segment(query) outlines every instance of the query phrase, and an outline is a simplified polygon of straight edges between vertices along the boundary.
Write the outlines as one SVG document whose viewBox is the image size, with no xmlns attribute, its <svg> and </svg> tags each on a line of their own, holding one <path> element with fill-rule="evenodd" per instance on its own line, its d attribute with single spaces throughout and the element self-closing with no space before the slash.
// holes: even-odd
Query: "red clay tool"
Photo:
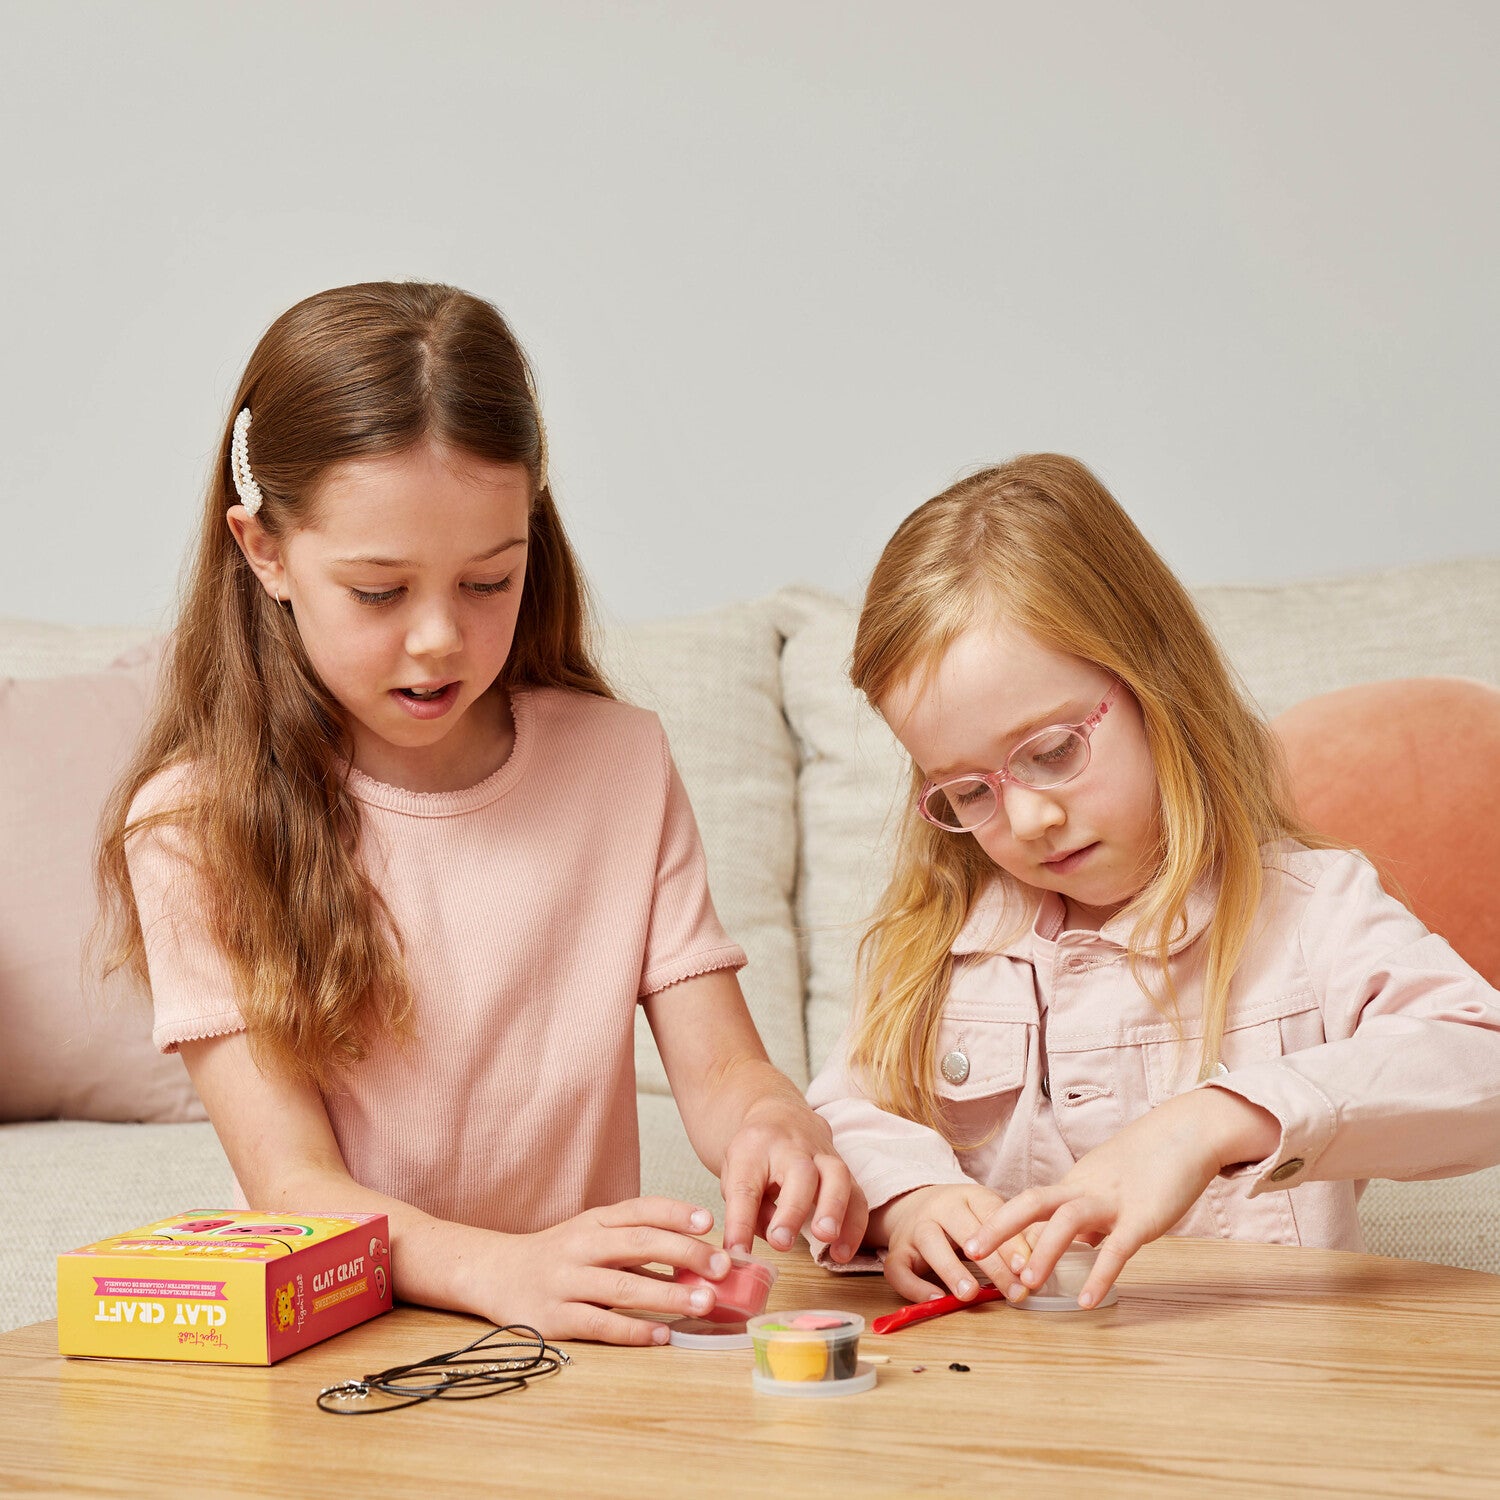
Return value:
<svg viewBox="0 0 1500 1500">
<path fill-rule="evenodd" d="M 998 1299 L 1003 1300 L 1004 1294 L 998 1287 L 986 1286 L 979 1289 L 973 1297 L 966 1300 L 951 1295 L 938 1298 L 922 1303 L 909 1305 L 872 1320 L 871 1329 L 875 1334 L 891 1333 L 916 1323 Z"/>
</svg>

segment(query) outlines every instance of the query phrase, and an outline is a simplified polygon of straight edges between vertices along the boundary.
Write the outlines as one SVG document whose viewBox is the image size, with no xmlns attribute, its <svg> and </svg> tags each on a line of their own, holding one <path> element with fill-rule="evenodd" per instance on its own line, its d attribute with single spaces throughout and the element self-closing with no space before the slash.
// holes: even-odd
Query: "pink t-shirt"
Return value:
<svg viewBox="0 0 1500 1500">
<path fill-rule="evenodd" d="M 503 767 L 474 787 L 451 793 L 413 793 L 353 772 L 349 785 L 361 805 L 365 863 L 402 933 L 414 995 L 413 1034 L 405 1044 L 382 1037 L 323 1099 L 346 1165 L 354 1180 L 443 1218 L 513 1232 L 528 1232 L 640 1191 L 633 1035 L 636 1002 L 687 978 L 746 962 L 718 923 L 707 887 L 703 852 L 691 809 L 656 715 L 629 705 L 552 687 L 514 689 L 515 748 Z M 129 868 L 144 932 L 159 1048 L 245 1029 L 226 961 L 195 912 L 194 874 L 174 829 L 131 838 Z M 187 772 L 158 775 L 136 798 L 131 817 L 173 804 Z"/>
</svg>

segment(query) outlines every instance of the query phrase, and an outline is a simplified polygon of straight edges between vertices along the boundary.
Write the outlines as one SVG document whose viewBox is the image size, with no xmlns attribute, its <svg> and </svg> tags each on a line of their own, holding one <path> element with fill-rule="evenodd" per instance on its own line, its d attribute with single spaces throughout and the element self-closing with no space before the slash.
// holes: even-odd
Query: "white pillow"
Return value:
<svg viewBox="0 0 1500 1500">
<path fill-rule="evenodd" d="M 856 946 L 888 878 L 898 812 L 908 784 L 909 760 L 885 724 L 848 682 L 848 668 L 858 610 L 848 599 L 799 586 L 775 595 L 780 625 L 787 638 L 782 653 L 782 688 L 786 714 L 801 755 L 796 801 L 802 842 L 796 893 L 796 915 L 806 977 L 809 1067 L 816 1074 L 846 1026 L 852 1001 Z"/>
<path fill-rule="evenodd" d="M 1482 558 L 1417 565 L 1338 578 L 1273 585 L 1223 585 L 1195 589 L 1195 598 L 1264 714 L 1272 718 L 1305 699 L 1356 684 L 1433 675 L 1471 677 L 1500 686 L 1500 559 Z"/>
<path fill-rule="evenodd" d="M 750 962 L 739 974 L 750 1008 L 772 1061 L 802 1087 L 808 1082 L 800 971 L 791 909 L 796 873 L 796 751 L 782 711 L 779 666 L 782 641 L 770 600 L 729 606 L 700 615 L 610 628 L 600 655 L 617 693 L 660 715 L 700 826 L 714 906 L 730 938 L 745 948 Z M 670 1090 L 643 1015 L 637 1022 L 636 1062 L 640 1091 L 661 1094 Z"/>
</svg>

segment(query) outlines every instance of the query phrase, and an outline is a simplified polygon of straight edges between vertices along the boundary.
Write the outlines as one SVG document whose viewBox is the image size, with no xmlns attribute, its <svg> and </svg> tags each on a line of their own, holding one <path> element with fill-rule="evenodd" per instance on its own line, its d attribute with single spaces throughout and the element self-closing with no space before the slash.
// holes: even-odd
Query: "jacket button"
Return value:
<svg viewBox="0 0 1500 1500">
<path fill-rule="evenodd" d="M 1301 1158 L 1292 1158 L 1281 1164 L 1268 1174 L 1268 1180 L 1272 1182 L 1279 1182 L 1284 1181 L 1296 1175 L 1303 1170 L 1305 1163 Z"/>
<path fill-rule="evenodd" d="M 962 1051 L 955 1049 L 942 1058 L 940 1068 L 943 1078 L 952 1085 L 961 1085 L 967 1080 L 970 1070 L 969 1059 Z"/>
</svg>

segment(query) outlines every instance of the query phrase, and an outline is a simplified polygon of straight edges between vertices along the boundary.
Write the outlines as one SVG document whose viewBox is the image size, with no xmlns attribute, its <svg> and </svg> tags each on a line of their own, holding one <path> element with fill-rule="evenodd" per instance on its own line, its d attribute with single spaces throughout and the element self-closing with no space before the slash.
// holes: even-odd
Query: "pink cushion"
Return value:
<svg viewBox="0 0 1500 1500">
<path fill-rule="evenodd" d="M 1466 678 L 1433 677 L 1364 684 L 1311 699 L 1278 716 L 1273 725 L 1285 745 L 1299 810 L 1315 829 L 1363 850 L 1392 888 L 1393 876 L 1423 923 L 1443 937 L 1492 984 L 1500 985 L 1500 819 L 1495 813 L 1500 791 L 1500 689 Z"/>
<path fill-rule="evenodd" d="M 150 1039 L 151 1011 L 148 999 L 119 975 L 105 987 L 82 975 L 82 947 L 96 916 L 92 864 L 99 812 L 140 731 L 153 683 L 157 651 L 150 648 L 130 653 L 109 669 L 73 676 L 25 680 L 0 678 L 0 1061 L 0 1121 L 54 1118 L 164 1122 L 206 1118 L 179 1057 L 159 1055 Z"/>
</svg>

